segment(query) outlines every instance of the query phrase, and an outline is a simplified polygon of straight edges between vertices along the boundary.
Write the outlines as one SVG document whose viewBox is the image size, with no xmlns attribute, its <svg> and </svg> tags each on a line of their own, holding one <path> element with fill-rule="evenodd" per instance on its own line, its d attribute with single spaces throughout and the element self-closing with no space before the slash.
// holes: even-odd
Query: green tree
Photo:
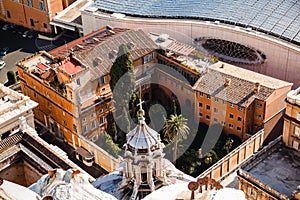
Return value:
<svg viewBox="0 0 300 200">
<path fill-rule="evenodd" d="M 174 141 L 173 160 L 174 165 L 176 163 L 177 151 L 178 142 L 182 140 L 182 139 L 186 139 L 188 134 L 189 134 L 189 128 L 187 125 L 187 119 L 186 119 L 180 115 L 174 114 L 176 115 L 170 115 L 170 119 L 165 119 L 165 124 L 163 128 L 163 132 L 166 139 L 167 138 L 172 141 Z"/>
<path fill-rule="evenodd" d="M 114 119 L 113 113 L 110 111 L 107 116 L 107 133 L 114 139 L 117 134 L 117 130 L 116 123 Z"/>
<path fill-rule="evenodd" d="M 208 165 L 211 165 L 215 163 L 219 160 L 219 158 L 217 154 L 214 150 L 210 150 L 209 154 L 208 152 L 204 159 L 204 163 Z"/>
<path fill-rule="evenodd" d="M 96 142 L 96 144 L 112 155 L 116 157 L 117 157 L 120 150 L 120 149 L 113 141 L 110 135 L 105 132 L 101 133 L 100 141 L 99 139 L 98 141 L 100 142 Z"/>
<path fill-rule="evenodd" d="M 119 46 L 119 50 L 116 58 L 110 70 L 110 76 L 111 78 L 109 83 L 110 87 L 113 92 L 113 97 L 117 104 L 116 109 L 116 113 L 121 116 L 117 122 L 117 125 L 122 125 L 121 138 L 118 145 L 122 145 L 126 139 L 126 135 L 130 130 L 130 123 L 128 113 L 130 101 L 135 101 L 136 98 L 134 93 L 135 91 L 135 79 L 133 71 L 133 63 L 131 59 L 130 54 L 128 47 L 124 44 Z M 122 78 L 121 82 L 116 89 L 119 91 L 115 91 L 118 81 Z"/>
<path fill-rule="evenodd" d="M 123 44 L 119 46 L 119 50 L 116 58 L 110 70 L 110 78 L 111 78 L 109 83 L 112 91 L 114 90 L 117 83 L 122 76 L 127 73 L 128 75 L 129 73 L 129 78 L 128 82 L 130 85 L 126 86 L 130 88 L 133 84 L 135 87 L 135 81 L 133 71 L 133 63 L 131 59 L 130 54 L 128 47 L 124 44 Z M 125 91 L 123 92 L 127 92 L 129 91 Z"/>
<path fill-rule="evenodd" d="M 8 71 L 7 74 L 8 83 L 7 81 L 4 85 L 6 86 L 9 86 L 14 84 L 18 82 L 17 81 L 16 75 L 14 71 Z"/>
<path fill-rule="evenodd" d="M 76 38 L 78 38 L 82 37 L 82 34 L 79 28 L 80 27 L 75 26 L 75 33 L 74 33 Z"/>
</svg>

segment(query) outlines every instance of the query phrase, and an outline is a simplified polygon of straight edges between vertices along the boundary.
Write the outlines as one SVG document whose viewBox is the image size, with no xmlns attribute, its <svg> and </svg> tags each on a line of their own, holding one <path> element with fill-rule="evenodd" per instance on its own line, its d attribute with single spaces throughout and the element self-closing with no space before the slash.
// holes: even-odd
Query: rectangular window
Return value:
<svg viewBox="0 0 300 200">
<path fill-rule="evenodd" d="M 106 77 L 104 75 L 102 78 L 101 76 L 100 83 L 101 85 L 106 84 Z"/>
<path fill-rule="evenodd" d="M 80 85 L 80 78 L 76 79 L 77 86 L 78 85 Z"/>
<path fill-rule="evenodd" d="M 230 103 L 230 107 L 233 108 L 234 108 L 234 104 L 232 103 Z"/>
<path fill-rule="evenodd" d="M 232 129 L 233 129 L 233 124 L 229 124 L 229 128 Z"/>
<path fill-rule="evenodd" d="M 225 116 L 226 115 L 226 111 L 224 110 L 222 110 L 222 115 Z"/>
<path fill-rule="evenodd" d="M 152 52 L 152 59 L 155 59 L 156 57 L 156 52 Z"/>
<path fill-rule="evenodd" d="M 46 30 L 47 28 L 47 24 L 45 23 L 43 23 L 43 26 Z"/>
<path fill-rule="evenodd" d="M 218 122 L 217 118 L 214 118 L 214 122 L 217 123 Z"/>
<path fill-rule="evenodd" d="M 12 0 L 15 2 L 19 3 L 19 0 Z"/>
<path fill-rule="evenodd" d="M 39 9 L 43 11 L 45 11 L 45 6 L 43 1 L 41 0 L 39 2 Z"/>
<path fill-rule="evenodd" d="M 144 58 L 144 64 L 149 62 L 150 60 L 150 55 L 146 55 Z"/>
<path fill-rule="evenodd" d="M 206 120 L 210 120 L 210 116 L 208 115 L 206 115 Z"/>
<path fill-rule="evenodd" d="M 82 119 L 82 123 L 84 123 L 88 120 L 85 118 L 84 118 Z"/>
<path fill-rule="evenodd" d="M 199 113 L 199 118 L 202 118 L 202 113 Z"/>
<path fill-rule="evenodd" d="M 217 102 L 218 102 L 218 98 L 216 97 L 214 97 L 214 101 Z"/>
<path fill-rule="evenodd" d="M 295 127 L 295 132 L 294 132 L 296 136 L 300 137 L 300 128 L 296 126 Z"/>
<path fill-rule="evenodd" d="M 26 0 L 26 5 L 32 7 L 32 0 Z"/>
<path fill-rule="evenodd" d="M 94 114 L 93 112 L 90 117 L 93 118 L 97 117 L 96 116 L 95 112 Z"/>
<path fill-rule="evenodd" d="M 203 97 L 203 92 L 199 92 L 199 96 L 202 97 Z"/>
<path fill-rule="evenodd" d="M 234 115 L 230 113 L 229 116 L 230 119 L 233 119 L 234 117 Z"/>
<path fill-rule="evenodd" d="M 240 132 L 241 131 L 241 127 L 237 127 L 237 131 Z"/>
<path fill-rule="evenodd" d="M 200 101 L 199 106 L 200 109 L 201 107 L 202 109 L 203 105 Z"/>
<path fill-rule="evenodd" d="M 104 124 L 105 122 L 105 117 L 100 117 L 100 125 Z"/>
<path fill-rule="evenodd" d="M 92 130 L 96 128 L 97 124 L 96 120 L 93 120 L 91 124 L 91 128 Z"/>
<path fill-rule="evenodd" d="M 206 105 L 206 110 L 210 111 L 208 110 L 210 110 L 210 106 L 208 105 Z"/>
<path fill-rule="evenodd" d="M 242 118 L 240 117 L 238 117 L 238 121 L 242 121 Z"/>
<path fill-rule="evenodd" d="M 218 109 L 216 108 L 214 108 L 214 113 L 218 113 Z"/>
<path fill-rule="evenodd" d="M 86 134 L 88 130 L 87 125 L 86 125 L 82 127 L 82 133 L 85 134 Z"/>
<path fill-rule="evenodd" d="M 242 111 L 242 107 L 240 106 L 238 106 L 238 110 L 241 111 Z"/>
<path fill-rule="evenodd" d="M 30 19 L 30 25 L 34 27 L 35 26 L 34 21 L 31 17 Z"/>
<path fill-rule="evenodd" d="M 297 120 L 300 121 L 300 112 L 298 112 L 297 115 Z"/>
<path fill-rule="evenodd" d="M 210 99 L 211 98 L 210 95 L 207 95 L 207 99 Z"/>
<path fill-rule="evenodd" d="M 254 188 L 250 187 L 248 187 L 248 195 L 255 199 L 257 198 L 257 192 Z"/>
<path fill-rule="evenodd" d="M 299 142 L 298 142 L 294 140 L 292 143 L 293 148 L 297 150 L 299 149 Z"/>
<path fill-rule="evenodd" d="M 64 125 L 66 128 L 67 124 L 66 120 L 64 120 L 64 121 Z"/>
<path fill-rule="evenodd" d="M 221 121 L 221 125 L 224 126 L 225 126 L 225 122 L 223 121 Z"/>
<path fill-rule="evenodd" d="M 7 17 L 10 18 L 11 18 L 10 10 L 9 12 L 7 9 Z"/>
<path fill-rule="evenodd" d="M 226 101 L 224 100 L 222 100 L 222 104 L 225 105 L 226 105 Z"/>
</svg>

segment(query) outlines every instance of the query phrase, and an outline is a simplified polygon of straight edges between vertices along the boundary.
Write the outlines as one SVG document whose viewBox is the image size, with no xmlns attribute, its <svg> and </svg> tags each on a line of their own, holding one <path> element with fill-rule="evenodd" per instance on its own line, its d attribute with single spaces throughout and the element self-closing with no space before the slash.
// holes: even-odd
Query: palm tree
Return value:
<svg viewBox="0 0 300 200">
<path fill-rule="evenodd" d="M 175 164 L 176 163 L 177 151 L 178 142 L 182 140 L 182 139 L 186 139 L 188 134 L 189 134 L 189 128 L 187 125 L 187 119 L 186 119 L 181 115 L 174 114 L 170 115 L 170 119 L 165 119 L 165 124 L 163 128 L 163 132 L 165 137 L 172 141 L 174 141 L 173 160 L 173 164 Z"/>
</svg>

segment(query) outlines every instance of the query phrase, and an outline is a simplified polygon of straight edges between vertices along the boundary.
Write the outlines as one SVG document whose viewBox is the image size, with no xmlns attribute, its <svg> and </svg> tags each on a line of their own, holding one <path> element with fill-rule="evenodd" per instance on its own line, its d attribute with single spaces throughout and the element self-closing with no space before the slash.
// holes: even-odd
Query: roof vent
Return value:
<svg viewBox="0 0 300 200">
<path fill-rule="evenodd" d="M 127 46 L 128 46 L 129 50 L 132 50 L 133 49 L 135 45 L 134 42 L 129 42 Z"/>
<path fill-rule="evenodd" d="M 169 37 L 169 35 L 167 34 L 161 34 L 160 36 L 159 34 L 158 40 L 162 41 L 160 42 L 165 42 Z"/>
<path fill-rule="evenodd" d="M 109 58 L 112 59 L 114 59 L 117 55 L 117 51 L 116 50 L 112 50 L 109 54 Z"/>
<path fill-rule="evenodd" d="M 231 79 L 230 78 L 226 78 L 225 80 L 225 84 L 223 85 L 228 86 L 231 84 Z"/>
<path fill-rule="evenodd" d="M 254 93 L 258 93 L 260 90 L 261 86 L 259 82 L 256 82 L 255 84 Z"/>
</svg>

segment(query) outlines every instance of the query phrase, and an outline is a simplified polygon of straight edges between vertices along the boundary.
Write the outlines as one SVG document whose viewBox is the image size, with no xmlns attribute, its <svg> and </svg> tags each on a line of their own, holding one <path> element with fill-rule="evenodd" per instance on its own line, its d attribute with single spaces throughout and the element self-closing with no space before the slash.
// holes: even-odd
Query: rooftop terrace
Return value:
<svg viewBox="0 0 300 200">
<path fill-rule="evenodd" d="M 271 189 L 284 195 L 290 199 L 292 198 L 292 192 L 296 190 L 300 183 L 300 152 L 290 148 L 286 147 L 281 141 L 277 141 L 272 144 L 264 149 L 253 157 L 248 160 L 241 168 L 240 173 L 243 177 L 245 174 L 250 176 L 250 180 L 255 182 L 257 184 L 264 184 L 270 187 L 269 190 Z"/>
</svg>

